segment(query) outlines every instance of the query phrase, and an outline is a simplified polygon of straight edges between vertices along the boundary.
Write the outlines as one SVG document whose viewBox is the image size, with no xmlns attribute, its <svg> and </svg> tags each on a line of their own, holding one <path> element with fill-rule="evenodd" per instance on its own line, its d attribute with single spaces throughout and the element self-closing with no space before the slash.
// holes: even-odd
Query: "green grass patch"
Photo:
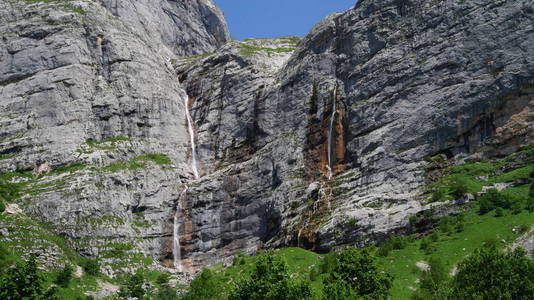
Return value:
<svg viewBox="0 0 534 300">
<path fill-rule="evenodd" d="M 67 2 L 70 2 L 70 0 L 24 0 L 25 2 L 32 3 L 46 3 L 55 4 L 53 3 L 60 4 L 56 7 L 60 7 L 67 11 L 75 12 L 76 13 L 83 14 L 87 13 L 82 9 L 77 7 Z"/>
<path fill-rule="evenodd" d="M 446 267 L 450 270 L 465 257 L 471 253 L 477 248 L 483 246 L 484 242 L 490 240 L 497 240 L 499 245 L 503 247 L 509 244 L 517 238 L 518 234 L 513 233 L 512 228 L 524 225 L 530 226 L 534 225 L 534 214 L 526 212 L 515 215 L 510 214 L 499 218 L 489 214 L 481 216 L 472 210 L 465 215 L 465 229 L 461 232 L 456 232 L 449 235 L 445 234 L 440 234 L 440 240 L 434 243 L 434 249 L 431 254 L 427 254 L 424 250 L 420 249 L 421 240 L 417 240 L 408 244 L 404 249 L 391 251 L 388 257 L 381 258 L 380 262 L 385 271 L 389 272 L 394 278 L 392 290 L 392 299 L 409 299 L 413 292 L 408 287 L 418 287 L 416 281 L 419 275 L 416 271 L 416 262 L 423 261 L 427 261 L 431 257 L 435 257 L 441 259 L 444 263 Z M 500 242 L 504 239 L 505 243 Z"/>
<path fill-rule="evenodd" d="M 133 161 L 142 161 L 146 162 L 147 161 L 151 161 L 159 165 L 168 165 L 172 164 L 172 160 L 167 156 L 163 154 L 144 154 L 133 159 Z"/>
<path fill-rule="evenodd" d="M 483 186 L 490 186 L 496 183 L 528 181 L 530 176 L 534 171 L 534 147 L 530 146 L 522 150 L 507 157 L 499 159 L 494 159 L 483 162 L 468 162 L 463 164 L 448 167 L 443 170 L 443 174 L 435 183 L 428 186 L 427 191 L 431 192 L 431 201 L 446 201 L 460 198 L 464 193 L 476 194 L 482 191 Z M 430 169 L 440 165 L 446 165 L 440 156 L 427 159 Z"/>
<path fill-rule="evenodd" d="M 5 160 L 13 158 L 17 155 L 13 154 L 0 154 L 0 160 Z"/>
<path fill-rule="evenodd" d="M 172 164 L 172 160 L 165 155 L 161 154 L 144 154 L 139 156 L 138 156 L 129 160 L 123 160 L 115 162 L 109 165 L 99 169 L 93 168 L 92 170 L 96 171 L 113 172 L 117 172 L 123 170 L 132 170 L 141 169 L 146 167 L 145 162 L 152 162 L 158 165 L 168 165 Z"/>
<path fill-rule="evenodd" d="M 274 53 L 287 53 L 291 52 L 295 50 L 295 48 L 279 48 L 259 47 L 250 45 L 242 43 L 241 46 L 240 53 L 245 56 L 249 56 L 257 54 L 264 52 L 269 56 Z"/>
</svg>

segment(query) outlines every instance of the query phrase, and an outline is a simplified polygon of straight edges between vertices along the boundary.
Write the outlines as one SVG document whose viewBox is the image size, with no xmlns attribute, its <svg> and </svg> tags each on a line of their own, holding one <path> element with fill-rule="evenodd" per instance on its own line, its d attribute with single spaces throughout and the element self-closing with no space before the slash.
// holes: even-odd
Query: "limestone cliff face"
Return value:
<svg viewBox="0 0 534 300">
<path fill-rule="evenodd" d="M 227 29 L 221 14 L 210 1 L 173 2 L 167 1 L 105 1 L 34 2 L 2 0 L 0 4 L 0 150 L 0 170 L 11 187 L 18 187 L 20 194 L 13 200 L 36 220 L 51 223 L 54 232 L 67 238 L 76 250 L 86 256 L 99 257 L 110 273 L 148 262 L 144 257 L 154 258 L 157 265 L 172 265 L 172 239 L 174 211 L 184 179 L 191 176 L 188 160 L 189 142 L 184 111 L 186 93 L 181 87 L 171 63 L 176 56 L 212 51 L 228 40 Z M 24 170 L 35 170 L 34 175 L 24 176 Z M 17 238 L 7 235 L 6 240 Z"/>
<path fill-rule="evenodd" d="M 534 4 L 529 0 L 504 1 L 362 0 L 352 9 L 319 22 L 304 39 L 294 38 L 230 41 L 222 13 L 208 0 L 166 1 L 79 0 L 65 4 L 4 0 L 0 2 L 0 177 L 21 191 L 8 201 L 18 203 L 28 215 L 41 222 L 50 222 L 52 231 L 66 238 L 80 254 L 101 258 L 111 273 L 147 263 L 146 257 L 155 259 L 153 265 L 173 266 L 173 219 L 177 208 L 181 222 L 179 236 L 183 268 L 190 271 L 230 258 L 239 250 L 251 252 L 264 247 L 299 246 L 324 251 L 343 244 L 362 246 L 407 229 L 409 216 L 430 208 L 422 191 L 427 182 L 425 158 L 439 153 L 458 160 L 507 154 L 533 142 L 534 40 Z M 190 168 L 191 153 L 185 113 L 187 98 L 193 121 L 200 177 L 195 181 Z M 2 233 L 1 240 L 12 240 L 14 236 Z M 22 171 L 36 169 L 34 176 Z"/>
<path fill-rule="evenodd" d="M 224 160 L 222 153 L 203 156 L 204 163 L 213 166 L 213 161 L 222 162 L 220 168 L 208 174 L 188 191 L 187 201 L 191 218 L 185 255 L 193 266 L 217 260 L 239 248 L 253 250 L 260 247 L 296 245 L 322 251 L 343 244 L 362 246 L 384 239 L 388 234 L 407 231 L 409 216 L 430 208 L 423 193 L 427 180 L 425 158 L 439 153 L 458 160 L 507 154 L 533 142 L 533 98 L 534 62 L 532 58 L 533 34 L 533 4 L 529 1 L 363 1 L 347 12 L 330 16 L 316 25 L 272 79 L 250 76 L 251 67 L 242 56 L 223 60 L 218 56 L 203 59 L 184 72 L 179 68 L 188 91 L 197 97 L 193 108 L 199 126 L 198 139 L 201 147 L 225 149 L 231 160 Z M 220 120 L 237 126 L 219 126 Z M 328 167 L 332 169 L 334 177 L 328 180 Z M 265 51 L 262 59 L 269 61 L 269 53 Z M 238 97 L 232 90 L 239 86 Z M 206 118 L 205 111 L 213 111 Z"/>
</svg>

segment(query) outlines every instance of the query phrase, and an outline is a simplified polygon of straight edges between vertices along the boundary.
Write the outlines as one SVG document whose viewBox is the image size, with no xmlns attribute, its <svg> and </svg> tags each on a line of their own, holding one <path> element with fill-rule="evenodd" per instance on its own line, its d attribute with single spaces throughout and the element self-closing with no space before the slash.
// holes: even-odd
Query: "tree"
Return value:
<svg viewBox="0 0 534 300">
<path fill-rule="evenodd" d="M 64 288 L 67 288 L 69 284 L 73 274 L 73 267 L 69 264 L 65 264 L 64 268 L 59 272 L 56 278 L 55 283 L 60 286 Z"/>
<path fill-rule="evenodd" d="M 187 292 L 183 295 L 182 300 L 211 299 L 209 300 L 217 299 L 221 299 L 220 287 L 221 287 L 220 283 L 218 279 L 213 273 L 210 269 L 204 269 L 191 283 L 189 288 Z"/>
<path fill-rule="evenodd" d="M 143 287 L 145 282 L 144 276 L 138 271 L 137 273 L 129 277 L 122 286 L 119 292 L 119 297 L 126 299 L 130 298 L 145 299 L 145 295 L 146 291 Z"/>
<path fill-rule="evenodd" d="M 229 300 L 290 300 L 311 299 L 312 295 L 309 283 L 294 279 L 290 276 L 287 264 L 284 260 L 277 256 L 271 250 L 258 257 L 257 261 L 254 265 L 250 278 L 247 278 L 240 281 L 230 295 Z"/>
<path fill-rule="evenodd" d="M 531 299 L 534 294 L 534 261 L 526 257 L 524 250 L 518 249 L 512 252 L 504 253 L 500 252 L 496 247 L 480 248 L 458 265 L 458 274 L 453 278 L 451 295 L 447 299 L 481 299 L 504 300 L 524 300 Z"/>
<path fill-rule="evenodd" d="M 391 275 L 381 272 L 375 261 L 375 258 L 366 250 L 359 251 L 354 249 L 335 254 L 337 261 L 332 271 L 324 280 L 325 286 L 325 293 L 323 297 L 324 300 L 337 299 L 335 300 L 360 298 L 365 299 L 387 299 L 392 283 Z"/>
<path fill-rule="evenodd" d="M 7 270 L 0 279 L 0 299 L 8 300 L 29 299 L 49 299 L 53 296 L 53 292 L 45 293 L 42 276 L 38 273 L 37 263 L 34 256 L 31 256 L 27 262 L 19 263 L 16 264 Z"/>
</svg>

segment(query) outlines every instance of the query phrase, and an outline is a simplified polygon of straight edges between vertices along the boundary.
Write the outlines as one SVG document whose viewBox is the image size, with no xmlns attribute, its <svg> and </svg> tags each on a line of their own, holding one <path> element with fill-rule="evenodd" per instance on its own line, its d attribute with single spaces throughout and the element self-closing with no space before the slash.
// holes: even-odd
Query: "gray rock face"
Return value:
<svg viewBox="0 0 534 300">
<path fill-rule="evenodd" d="M 54 232 L 66 237 L 79 253 L 103 259 L 108 274 L 151 263 L 146 257 L 156 259 L 156 265 L 172 266 L 173 218 L 176 207 L 180 207 L 180 237 L 182 264 L 188 272 L 230 258 L 240 249 L 251 253 L 264 247 L 299 246 L 324 252 L 340 245 L 364 246 L 383 239 L 389 234 L 407 231 L 408 217 L 430 208 L 455 204 L 426 204 L 422 188 L 428 183 L 425 158 L 439 153 L 458 160 L 507 154 L 533 142 L 534 46 L 534 8 L 531 0 L 504 1 L 363 0 L 347 13 L 332 15 L 315 26 L 305 39 L 287 38 L 230 42 L 222 14 L 210 1 L 83 1 L 67 4 L 0 1 L 0 168 L 10 184 L 20 183 L 25 190 L 16 199 L 27 213 L 42 222 L 51 222 Z M 190 147 L 184 105 L 187 96 L 193 118 L 201 178 L 193 181 L 190 166 Z M 36 170 L 33 176 L 20 170 Z"/>
<path fill-rule="evenodd" d="M 164 44 L 175 54 L 179 56 L 187 56 L 211 52 L 229 41 L 230 37 L 223 14 L 213 3 L 212 0 L 181 0 L 177 1 L 163 0 L 147 0 L 137 1 L 115 0 L 102 0 L 103 4 L 109 12 L 122 21 L 130 28 L 135 30 L 136 34 L 147 37 L 152 42 Z"/>
<path fill-rule="evenodd" d="M 252 249 L 267 246 L 297 245 L 323 251 L 342 244 L 366 245 L 385 238 L 390 233 L 406 231 L 409 216 L 436 205 L 425 205 L 421 188 L 427 184 L 424 158 L 441 153 L 455 159 L 478 158 L 507 154 L 533 142 L 533 122 L 532 84 L 534 77 L 532 3 L 528 1 L 406 1 L 362 1 L 353 9 L 321 21 L 299 45 L 288 61 L 267 86 L 254 82 L 246 71 L 231 71 L 232 76 L 226 77 L 228 62 L 217 64 L 215 57 L 201 61 L 181 75 L 190 94 L 198 95 L 198 86 L 202 86 L 199 74 L 224 74 L 219 77 L 210 76 L 197 101 L 195 119 L 199 124 L 199 147 L 210 149 L 204 159 L 209 164 L 222 158 L 222 154 L 210 154 L 227 141 L 237 141 L 248 148 L 239 148 L 229 166 L 204 178 L 188 192 L 190 219 L 185 254 L 193 267 L 212 262 L 240 248 Z M 332 150 L 334 179 L 327 179 L 329 124 L 334 124 Z M 239 97 L 232 91 L 223 107 L 224 91 L 239 85 Z M 215 119 L 233 124 L 228 128 L 218 125 Z M 336 101 L 336 113 L 332 122 L 333 101 Z M 233 64 L 240 64 L 239 58 L 234 58 Z M 254 135 L 247 137 L 250 127 Z"/>
<path fill-rule="evenodd" d="M 97 1 L 73 1 L 68 4 L 15 1 L 0 1 L 0 8 L 0 145 L 0 170 L 11 182 L 22 181 L 25 185 L 19 198 L 26 212 L 43 222 L 51 222 L 55 232 L 68 238 L 78 252 L 101 259 L 109 268 L 108 273 L 151 262 L 143 257 L 172 262 L 172 220 L 183 179 L 190 176 L 188 161 L 189 138 L 187 134 L 184 107 L 185 94 L 170 63 L 175 54 L 194 53 L 213 50 L 228 37 L 224 22 L 201 25 L 220 15 L 218 9 L 210 12 L 211 2 L 201 1 L 180 21 L 192 28 L 182 28 L 192 40 L 172 44 L 166 35 L 178 35 L 180 28 L 175 27 L 173 32 L 162 32 L 161 38 L 154 38 L 156 27 L 142 18 L 158 19 L 157 15 L 148 15 L 148 11 L 156 9 L 157 0 L 137 9 L 138 15 L 125 15 L 124 19 L 116 17 Z M 51 165 L 52 173 L 19 178 L 20 170 L 46 170 L 43 166 Z M 181 3 L 161 1 L 167 5 L 181 7 Z M 119 1 L 119 7 L 126 6 L 126 1 Z"/>
</svg>

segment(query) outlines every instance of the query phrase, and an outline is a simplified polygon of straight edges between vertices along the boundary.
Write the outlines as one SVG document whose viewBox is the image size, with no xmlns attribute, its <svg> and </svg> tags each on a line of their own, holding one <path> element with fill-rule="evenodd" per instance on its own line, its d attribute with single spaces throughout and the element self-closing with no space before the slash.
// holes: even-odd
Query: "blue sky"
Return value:
<svg viewBox="0 0 534 300">
<path fill-rule="evenodd" d="M 303 36 L 311 29 L 313 25 L 331 13 L 344 11 L 354 6 L 357 0 L 213 0 L 223 11 L 228 23 L 231 35 L 235 38 L 241 40 L 245 38 L 266 38 L 292 35 Z"/>
</svg>

